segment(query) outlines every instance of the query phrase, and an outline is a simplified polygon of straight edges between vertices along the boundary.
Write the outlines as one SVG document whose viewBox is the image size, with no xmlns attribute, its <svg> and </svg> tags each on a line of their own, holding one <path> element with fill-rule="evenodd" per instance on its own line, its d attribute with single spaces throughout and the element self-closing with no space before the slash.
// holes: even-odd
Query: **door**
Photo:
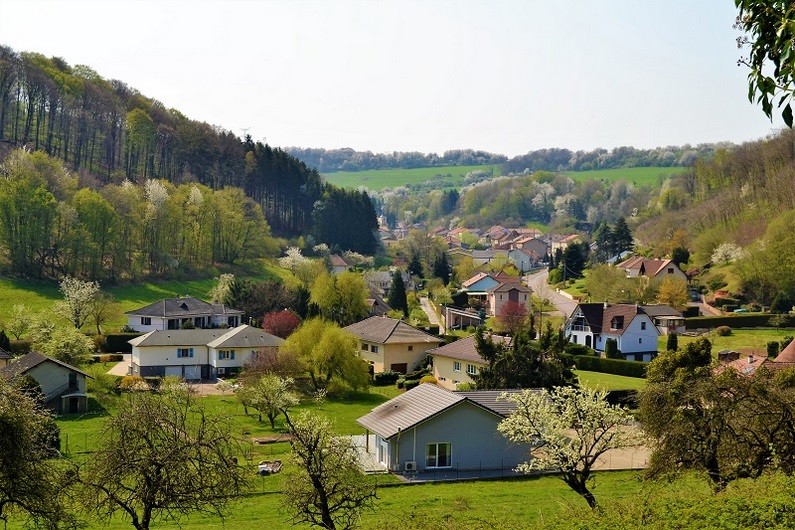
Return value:
<svg viewBox="0 0 795 530">
<path fill-rule="evenodd" d="M 398 372 L 402 374 L 406 374 L 407 372 L 407 363 L 398 363 L 394 364 L 390 364 L 390 370 L 396 372 Z"/>
<path fill-rule="evenodd" d="M 68 401 L 68 413 L 72 414 L 75 413 L 79 412 L 79 398 L 77 397 L 70 397 Z"/>
<path fill-rule="evenodd" d="M 165 369 L 165 376 L 176 376 L 181 378 L 183 376 L 182 367 L 183 366 L 166 366 Z"/>
<path fill-rule="evenodd" d="M 185 366 L 184 375 L 185 380 L 201 380 L 201 366 L 197 365 L 195 366 Z"/>
</svg>

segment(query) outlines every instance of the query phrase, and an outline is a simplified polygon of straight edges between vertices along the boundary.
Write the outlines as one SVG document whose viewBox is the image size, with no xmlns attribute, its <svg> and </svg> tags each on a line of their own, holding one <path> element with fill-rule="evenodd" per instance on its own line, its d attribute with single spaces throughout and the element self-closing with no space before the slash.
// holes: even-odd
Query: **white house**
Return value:
<svg viewBox="0 0 795 530">
<path fill-rule="evenodd" d="M 146 377 L 161 377 L 173 375 L 189 380 L 214 379 L 219 375 L 225 375 L 237 372 L 254 356 L 260 352 L 276 350 L 284 341 L 280 338 L 248 325 L 243 325 L 230 329 L 155 330 L 129 341 L 132 346 L 131 374 Z"/>
<path fill-rule="evenodd" d="M 0 379 L 10 382 L 19 377 L 30 376 L 38 383 L 43 395 L 45 406 L 60 414 L 85 412 L 87 407 L 86 378 L 92 377 L 77 368 L 61 361 L 33 351 L 0 368 Z"/>
<path fill-rule="evenodd" d="M 687 276 L 671 259 L 652 259 L 641 256 L 634 256 L 617 264 L 616 267 L 624 270 L 628 277 L 637 277 L 644 276 L 653 279 L 661 279 L 667 276 L 672 276 L 682 280 L 687 281 Z"/>
<path fill-rule="evenodd" d="M 577 306 L 565 324 L 565 333 L 570 342 L 584 345 L 599 352 L 604 352 L 607 339 L 615 339 L 618 347 L 627 360 L 651 361 L 657 355 L 657 339 L 660 333 L 649 315 L 643 310 L 642 306 L 630 304 L 582 303 Z"/>
<path fill-rule="evenodd" d="M 211 304 L 190 296 L 174 298 L 163 299 L 141 308 L 126 312 L 129 327 L 138 332 L 147 332 L 155 330 L 178 330 L 187 325 L 191 325 L 196 328 L 236 327 L 240 325 L 243 312 L 226 306 L 222 304 Z"/>
</svg>

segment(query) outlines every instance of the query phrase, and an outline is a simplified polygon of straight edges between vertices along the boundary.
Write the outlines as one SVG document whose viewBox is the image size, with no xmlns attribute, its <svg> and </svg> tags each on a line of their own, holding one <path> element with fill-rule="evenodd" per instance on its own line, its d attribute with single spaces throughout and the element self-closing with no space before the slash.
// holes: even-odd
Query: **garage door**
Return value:
<svg viewBox="0 0 795 530">
<path fill-rule="evenodd" d="M 166 366 L 165 369 L 165 375 L 168 376 L 176 376 L 181 378 L 182 376 L 182 366 Z"/>
<path fill-rule="evenodd" d="M 201 366 L 196 366 L 185 366 L 184 378 L 187 380 L 201 380 Z"/>
</svg>

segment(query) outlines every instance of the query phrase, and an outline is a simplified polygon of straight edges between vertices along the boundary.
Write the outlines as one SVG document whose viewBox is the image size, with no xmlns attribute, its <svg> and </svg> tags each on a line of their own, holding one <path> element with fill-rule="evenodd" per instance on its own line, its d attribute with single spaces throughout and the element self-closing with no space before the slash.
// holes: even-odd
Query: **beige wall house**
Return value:
<svg viewBox="0 0 795 530">
<path fill-rule="evenodd" d="M 640 256 L 635 256 L 617 264 L 616 267 L 624 270 L 628 277 L 637 277 L 644 276 L 653 279 L 661 279 L 668 276 L 672 276 L 682 280 L 687 281 L 687 276 L 674 262 L 669 259 L 651 259 Z"/>
<path fill-rule="evenodd" d="M 528 314 L 530 313 L 532 289 L 522 284 L 517 277 L 514 281 L 504 282 L 487 290 L 487 298 L 488 310 L 490 315 L 497 316 L 501 314 L 503 306 L 509 302 L 515 302 L 524 306 Z"/>
<path fill-rule="evenodd" d="M 477 351 L 475 335 L 473 335 L 431 350 L 427 352 L 433 359 L 433 373 L 438 385 L 451 390 L 457 390 L 461 384 L 473 384 L 473 377 L 487 364 Z M 510 344 L 511 337 L 491 336 L 495 343 Z"/>
<path fill-rule="evenodd" d="M 162 377 L 172 375 L 188 380 L 215 379 L 219 375 L 228 375 L 239 371 L 251 357 L 262 351 L 278 348 L 284 341 L 280 338 L 269 334 L 260 329 L 245 325 L 230 329 L 156 330 L 128 341 L 132 346 L 131 374 L 146 377 Z"/>
<path fill-rule="evenodd" d="M 87 408 L 86 379 L 89 375 L 75 367 L 37 352 L 31 352 L 0 368 L 0 378 L 9 382 L 18 377 L 29 375 L 38 383 L 44 396 L 45 406 L 60 414 L 85 412 Z"/>
<path fill-rule="evenodd" d="M 412 327 L 400 320 L 387 317 L 372 317 L 343 328 L 359 339 L 359 355 L 373 367 L 374 374 L 390 370 L 402 373 L 407 373 L 416 369 L 418 365 L 426 356 L 426 352 L 431 348 L 437 347 L 443 341 L 437 337 Z"/>
</svg>

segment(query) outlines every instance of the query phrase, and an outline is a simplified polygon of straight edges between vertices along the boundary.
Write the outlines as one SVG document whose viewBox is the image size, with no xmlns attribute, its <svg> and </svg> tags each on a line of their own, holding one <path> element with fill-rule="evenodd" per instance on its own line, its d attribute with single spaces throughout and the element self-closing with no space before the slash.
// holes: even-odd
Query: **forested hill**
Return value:
<svg viewBox="0 0 795 530">
<path fill-rule="evenodd" d="M 659 147 L 652 149 L 639 149 L 632 147 L 619 147 L 609 150 L 600 148 L 589 151 L 573 151 L 563 148 L 538 149 L 509 159 L 504 155 L 468 149 L 446 151 L 442 154 L 410 152 L 376 153 L 369 151 L 356 151 L 350 148 L 334 149 L 287 147 L 286 151 L 323 173 L 342 171 L 356 171 L 393 168 L 408 169 L 423 167 L 484 165 L 501 164 L 502 175 L 541 171 L 582 171 L 631 167 L 661 167 L 690 166 L 697 160 L 711 157 L 717 149 L 727 149 L 734 146 L 729 143 Z"/>
<path fill-rule="evenodd" d="M 157 100 L 143 95 L 122 81 L 105 79 L 86 65 L 71 66 L 61 58 L 26 52 L 19 53 L 0 45 L 0 141 L 7 147 L 24 147 L 45 152 L 84 177 L 92 176 L 92 187 L 129 182 L 142 184 L 149 179 L 164 179 L 175 184 L 195 182 L 216 190 L 231 187 L 240 187 L 260 205 L 267 220 L 276 233 L 286 236 L 313 234 L 318 241 L 365 253 L 373 253 L 377 243 L 374 234 L 378 223 L 367 193 L 340 189 L 323 183 L 317 171 L 280 149 L 238 138 L 230 132 L 203 122 L 191 120 L 175 109 L 168 109 Z"/>
</svg>

